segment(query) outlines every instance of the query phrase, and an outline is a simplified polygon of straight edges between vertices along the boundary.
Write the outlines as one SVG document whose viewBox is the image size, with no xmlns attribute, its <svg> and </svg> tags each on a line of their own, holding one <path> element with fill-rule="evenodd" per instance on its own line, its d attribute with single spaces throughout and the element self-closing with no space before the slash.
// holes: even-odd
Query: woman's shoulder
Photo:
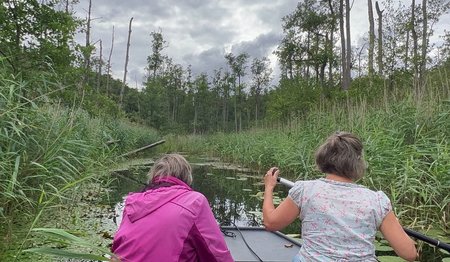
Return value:
<svg viewBox="0 0 450 262">
<path fill-rule="evenodd" d="M 206 204 L 204 203 L 208 204 L 208 201 L 206 197 L 201 193 L 197 191 L 191 190 L 193 191 L 188 191 L 180 196 L 176 201 L 182 203 L 187 206 L 192 206 L 196 207 L 201 206 Z"/>
</svg>

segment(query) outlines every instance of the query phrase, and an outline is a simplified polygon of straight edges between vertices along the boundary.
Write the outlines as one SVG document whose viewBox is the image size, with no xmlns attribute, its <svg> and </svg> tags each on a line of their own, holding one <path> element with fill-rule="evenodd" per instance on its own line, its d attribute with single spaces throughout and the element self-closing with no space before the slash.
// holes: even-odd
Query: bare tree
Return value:
<svg viewBox="0 0 450 262">
<path fill-rule="evenodd" d="M 352 55 L 351 44 L 350 23 L 350 1 L 346 0 L 346 5 L 345 3 L 346 10 L 345 14 L 346 22 L 346 51 L 347 49 L 346 56 L 346 63 L 347 71 L 345 77 L 347 78 L 346 83 L 347 85 L 345 90 L 346 90 L 350 87 L 351 77 L 351 66 L 352 62 L 351 59 Z"/>
<path fill-rule="evenodd" d="M 123 81 L 121 90 L 120 95 L 120 106 L 123 107 L 123 101 L 124 91 L 126 83 L 127 74 L 127 70 L 129 58 L 129 54 L 130 42 L 131 35 L 132 29 L 131 31 L 133 18 L 132 16 L 129 22 L 129 27 L 127 43 L 126 56 L 125 60 L 124 73 Z"/>
<path fill-rule="evenodd" d="M 359 49 L 358 53 L 357 57 L 358 55 L 358 77 L 362 76 L 361 75 L 362 68 L 361 63 L 362 57 L 361 59 L 362 53 L 362 52 L 365 48 L 366 47 L 366 43 L 364 43 L 362 47 Z"/>
<path fill-rule="evenodd" d="M 107 67 L 107 71 L 106 88 L 106 94 L 110 93 L 109 92 L 109 83 L 111 76 L 110 78 L 111 63 L 111 59 L 113 51 L 114 45 L 114 27 L 113 25 L 112 31 L 111 46 L 108 59 Z"/>
<path fill-rule="evenodd" d="M 415 24 L 416 20 L 415 13 L 416 6 L 415 5 L 415 0 L 412 0 L 411 7 L 411 19 L 410 24 L 411 32 L 413 43 L 413 56 L 414 76 L 414 87 L 417 88 L 418 84 L 419 77 L 418 58 L 418 38 L 417 33 L 415 28 Z"/>
<path fill-rule="evenodd" d="M 331 18 L 331 27 L 329 43 L 329 53 L 332 54 L 333 54 L 334 39 L 334 35 L 336 24 L 336 17 L 333 6 L 332 1 L 333 0 L 328 0 L 328 5 L 330 10 Z M 328 73 L 328 77 L 330 85 L 331 85 L 333 78 L 333 74 L 332 70 L 333 64 L 333 58 L 331 57 L 329 58 Z"/>
<path fill-rule="evenodd" d="M 419 82 L 420 86 L 422 86 L 426 83 L 425 79 L 426 69 L 426 61 L 428 45 L 428 23 L 427 4 L 427 0 L 422 0 L 422 46 L 420 63 L 420 78 Z"/>
<path fill-rule="evenodd" d="M 91 20 L 91 16 L 92 0 L 89 0 L 88 12 L 86 28 L 85 41 L 85 49 L 83 53 L 84 59 L 84 68 L 85 70 L 83 80 L 83 85 L 87 84 L 89 80 L 90 62 L 91 49 L 90 44 L 90 38 Z"/>
<path fill-rule="evenodd" d="M 339 5 L 340 20 L 339 21 L 340 26 L 341 44 L 341 55 L 342 77 L 342 83 L 341 88 L 347 91 L 350 85 L 350 81 L 351 67 L 350 69 L 351 61 L 351 56 L 350 33 L 350 9 L 349 0 L 345 0 L 345 13 L 344 10 L 344 0 L 340 0 Z M 344 29 L 344 24 L 346 25 Z M 344 21 L 345 18 L 345 22 Z"/>
<path fill-rule="evenodd" d="M 378 0 L 375 4 L 376 9 L 378 18 L 378 46 L 377 51 L 378 51 L 377 55 L 378 73 L 381 76 L 383 73 L 383 47 L 383 40 L 382 29 L 383 31 L 382 23 L 383 19 L 382 17 L 384 10 L 380 10 L 380 8 L 378 2 Z"/>
<path fill-rule="evenodd" d="M 103 60 L 102 53 L 103 52 L 102 48 L 102 41 L 100 38 L 99 43 L 100 48 L 99 53 L 99 62 L 98 66 L 97 81 L 97 92 L 101 91 L 100 90 L 101 83 L 102 71 Z"/>
<path fill-rule="evenodd" d="M 370 79 L 372 79 L 374 72 L 374 51 L 375 41 L 374 22 L 373 7 L 372 0 L 368 0 L 368 5 L 369 25 L 369 39 L 368 60 L 368 74 Z M 370 83 L 372 82 L 371 80 Z"/>
</svg>

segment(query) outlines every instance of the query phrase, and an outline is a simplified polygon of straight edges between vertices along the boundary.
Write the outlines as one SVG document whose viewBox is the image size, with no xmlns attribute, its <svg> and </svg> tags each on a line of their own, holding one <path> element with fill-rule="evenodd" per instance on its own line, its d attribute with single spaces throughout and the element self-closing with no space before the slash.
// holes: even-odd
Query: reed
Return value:
<svg viewBox="0 0 450 262">
<path fill-rule="evenodd" d="M 339 130 L 354 132 L 363 139 L 365 146 L 365 157 L 368 164 L 368 172 L 360 182 L 373 189 L 386 191 L 392 201 L 396 212 L 403 221 L 413 227 L 428 228 L 434 226 L 449 232 L 450 197 L 448 193 L 450 189 L 450 102 L 447 81 L 431 82 L 420 93 L 415 93 L 403 86 L 390 89 L 386 86 L 379 99 L 369 99 L 365 96 L 350 97 L 350 94 L 330 100 L 323 100 L 305 116 L 293 119 L 284 126 L 262 129 L 257 129 L 235 134 L 216 134 L 203 137 L 168 138 L 167 146 L 182 144 L 185 151 L 191 148 L 202 148 L 203 152 L 217 156 L 225 160 L 242 164 L 258 170 L 264 170 L 272 166 L 280 167 L 285 177 L 292 179 L 311 179 L 322 175 L 315 170 L 313 152 L 328 135 Z"/>
<path fill-rule="evenodd" d="M 81 185 L 101 178 L 107 172 L 103 172 L 114 161 L 116 156 L 127 150 L 158 140 L 160 135 L 154 130 L 134 124 L 122 119 L 109 119 L 92 117 L 77 106 L 67 108 L 51 102 L 48 97 L 49 93 L 54 92 L 58 84 L 50 85 L 45 79 L 25 82 L 0 72 L 0 233 L 3 240 L 0 246 L 0 254 L 11 253 L 10 247 L 17 247 L 15 259 L 19 257 L 21 250 L 28 247 L 32 228 L 41 225 L 42 218 L 47 218 L 49 209 L 57 210 L 58 204 L 73 205 Z M 30 90 L 40 90 L 42 95 L 31 95 Z M 118 143 L 107 145 L 108 140 L 119 140 Z"/>
</svg>

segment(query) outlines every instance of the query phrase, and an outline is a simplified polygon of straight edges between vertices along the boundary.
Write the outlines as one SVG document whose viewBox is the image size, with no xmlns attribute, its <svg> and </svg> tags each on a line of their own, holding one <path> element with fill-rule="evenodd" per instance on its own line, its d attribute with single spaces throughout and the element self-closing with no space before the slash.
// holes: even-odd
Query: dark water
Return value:
<svg viewBox="0 0 450 262">
<path fill-rule="evenodd" d="M 232 170 L 217 169 L 205 166 L 194 166 L 194 177 L 193 188 L 206 196 L 217 221 L 222 225 L 253 226 L 262 226 L 262 193 L 264 189 L 262 182 L 262 174 Z M 108 200 L 111 204 L 122 202 L 124 196 L 131 192 L 141 191 L 145 187 L 135 181 L 146 181 L 145 175 L 149 169 L 136 169 L 130 174 L 118 176 L 116 181 L 112 183 L 113 192 Z M 438 250 L 428 245 L 423 245 L 420 261 L 441 261 L 445 257 L 449 257 Z M 395 254 L 389 246 L 383 241 L 377 242 L 377 249 L 376 253 L 378 257 L 389 256 L 395 256 Z M 293 223 L 281 231 L 286 234 L 300 234 L 300 222 L 297 220 Z M 274 193 L 279 200 L 285 199 L 289 190 L 282 185 L 278 185 L 275 189 Z M 384 257 L 381 261 L 400 261 Z"/>
</svg>

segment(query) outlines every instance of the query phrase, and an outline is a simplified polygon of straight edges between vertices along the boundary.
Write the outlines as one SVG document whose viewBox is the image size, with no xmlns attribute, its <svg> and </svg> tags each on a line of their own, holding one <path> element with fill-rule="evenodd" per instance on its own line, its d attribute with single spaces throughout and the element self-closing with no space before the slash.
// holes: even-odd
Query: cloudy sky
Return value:
<svg viewBox="0 0 450 262">
<path fill-rule="evenodd" d="M 127 82 L 131 86 L 140 86 L 145 76 L 146 59 L 151 51 L 151 32 L 160 30 L 168 44 L 164 52 L 176 62 L 186 68 L 191 63 L 194 75 L 203 72 L 210 73 L 215 69 L 226 67 L 224 55 L 230 51 L 236 54 L 243 52 L 249 53 L 251 58 L 269 56 L 276 75 L 279 69 L 276 63 L 276 57 L 272 54 L 282 37 L 281 19 L 295 10 L 298 1 L 288 0 L 92 0 L 92 43 L 102 38 L 103 44 L 103 57 L 107 57 L 110 49 L 112 27 L 115 26 L 115 39 L 112 60 L 112 70 L 114 77 L 122 79 L 123 75 L 129 19 L 133 17 L 130 53 Z M 366 1 L 356 0 L 351 11 L 351 27 L 353 45 L 358 43 L 368 29 Z M 80 0 L 74 9 L 77 16 L 84 19 L 87 15 L 89 0 Z M 447 14 L 436 27 L 437 34 L 442 34 L 444 28 L 450 24 L 450 18 Z M 80 43 L 84 43 L 83 35 L 79 34 L 76 38 Z"/>
</svg>

